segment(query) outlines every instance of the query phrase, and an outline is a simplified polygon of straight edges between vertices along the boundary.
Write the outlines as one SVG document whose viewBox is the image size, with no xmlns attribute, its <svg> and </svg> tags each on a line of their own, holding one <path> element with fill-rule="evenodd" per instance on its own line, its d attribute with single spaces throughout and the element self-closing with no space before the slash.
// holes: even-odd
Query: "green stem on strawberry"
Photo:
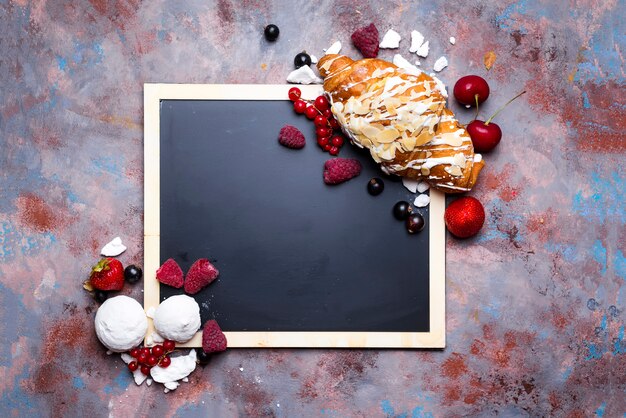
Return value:
<svg viewBox="0 0 626 418">
<path fill-rule="evenodd" d="M 516 99 L 522 95 L 526 93 L 526 91 L 523 91 L 511 99 L 507 102 L 494 113 L 485 123 L 485 125 L 489 125 L 489 124 L 495 117 L 497 115 L 507 106 Z"/>
</svg>

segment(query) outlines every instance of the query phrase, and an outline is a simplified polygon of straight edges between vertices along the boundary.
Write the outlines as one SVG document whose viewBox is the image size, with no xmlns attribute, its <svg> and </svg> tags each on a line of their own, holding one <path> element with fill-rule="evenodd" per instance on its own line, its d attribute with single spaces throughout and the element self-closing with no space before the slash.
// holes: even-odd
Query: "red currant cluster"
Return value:
<svg viewBox="0 0 626 418">
<path fill-rule="evenodd" d="M 339 124 L 332 114 L 328 100 L 324 95 L 318 96 L 312 103 L 308 102 L 301 98 L 301 90 L 296 87 L 292 87 L 288 93 L 289 98 L 293 103 L 294 111 L 299 114 L 304 114 L 309 120 L 313 120 L 316 127 L 317 143 L 324 150 L 334 156 L 338 155 L 340 150 L 344 143 L 344 139 L 339 128 Z"/>
<path fill-rule="evenodd" d="M 128 363 L 128 367 L 131 372 L 133 372 L 139 368 L 144 375 L 149 375 L 151 368 L 157 365 L 164 368 L 168 367 L 172 363 L 169 354 L 175 350 L 175 342 L 170 340 L 165 340 L 162 345 L 156 345 L 151 348 L 146 347 L 133 349 L 129 351 L 130 356 L 136 359 Z"/>
</svg>

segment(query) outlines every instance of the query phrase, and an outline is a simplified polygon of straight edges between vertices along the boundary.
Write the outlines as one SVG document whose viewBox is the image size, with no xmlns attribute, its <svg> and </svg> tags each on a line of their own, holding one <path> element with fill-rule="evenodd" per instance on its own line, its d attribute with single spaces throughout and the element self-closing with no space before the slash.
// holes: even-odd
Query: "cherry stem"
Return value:
<svg viewBox="0 0 626 418">
<path fill-rule="evenodd" d="M 478 99 L 479 95 L 477 94 L 475 94 L 475 98 L 476 108 L 476 112 L 474 120 L 476 120 L 478 118 L 479 112 L 479 103 Z"/>
<path fill-rule="evenodd" d="M 526 91 L 523 91 L 511 99 L 507 102 L 494 113 L 485 123 L 485 125 L 488 125 L 495 117 L 497 115 L 507 106 L 516 99 L 522 95 L 526 93 Z"/>
</svg>

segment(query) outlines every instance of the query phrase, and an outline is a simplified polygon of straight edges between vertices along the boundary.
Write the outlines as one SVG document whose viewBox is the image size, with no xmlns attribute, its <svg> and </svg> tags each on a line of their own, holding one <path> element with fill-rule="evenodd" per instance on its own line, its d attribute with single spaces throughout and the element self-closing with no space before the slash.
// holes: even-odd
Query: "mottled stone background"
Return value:
<svg viewBox="0 0 626 418">
<path fill-rule="evenodd" d="M 622 417 L 626 411 L 626 281 L 626 177 L 625 2 L 621 0 L 553 0 L 385 1 L 276 1 L 0 0 L 0 416 L 299 416 L 591 416 Z M 480 236 L 467 242 L 449 238 L 447 258 L 448 348 L 443 351 L 359 350 L 233 350 L 220 356 L 172 394 L 164 395 L 161 387 L 136 387 L 117 356 L 107 357 L 93 334 L 92 321 L 96 304 L 80 286 L 102 245 L 118 234 L 129 247 L 121 261 L 142 264 L 142 187 L 143 183 L 142 86 L 144 82 L 223 83 L 281 83 L 292 68 L 293 55 L 304 49 L 319 56 L 335 39 L 344 42 L 344 52 L 359 56 L 348 40 L 353 29 L 374 21 L 382 33 L 392 27 L 404 36 L 399 52 L 408 57 L 409 31 L 419 29 L 431 43 L 431 54 L 421 65 L 429 70 L 438 56 L 446 54 L 451 64 L 440 76 L 450 87 L 461 74 L 476 73 L 485 76 L 493 87 L 484 115 L 524 88 L 529 92 L 500 115 L 504 141 L 487 159 L 487 166 L 473 194 L 485 203 L 489 218 Z M 272 21 L 282 28 L 278 43 L 267 44 L 261 30 Z M 498 58 L 488 74 L 481 64 L 484 53 L 492 49 Z M 127 286 L 124 292 L 141 299 L 141 288 Z M 453 105 L 466 123 L 473 115 Z M 390 59 L 395 51 L 383 51 L 381 57 Z M 448 36 L 456 36 L 457 45 L 449 45 Z"/>
</svg>

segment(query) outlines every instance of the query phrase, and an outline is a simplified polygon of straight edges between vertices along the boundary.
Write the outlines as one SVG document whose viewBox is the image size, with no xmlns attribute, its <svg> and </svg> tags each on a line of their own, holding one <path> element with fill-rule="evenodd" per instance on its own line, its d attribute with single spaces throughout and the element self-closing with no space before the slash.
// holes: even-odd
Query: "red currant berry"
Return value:
<svg viewBox="0 0 626 418">
<path fill-rule="evenodd" d="M 322 112 L 323 117 L 324 115 L 325 117 L 330 119 L 333 115 L 331 110 L 329 109 L 327 109 Z"/>
<path fill-rule="evenodd" d="M 142 364 L 146 364 L 147 360 L 149 356 L 150 355 L 146 355 L 144 352 L 140 352 L 140 353 L 137 358 L 138 363 Z"/>
<path fill-rule="evenodd" d="M 164 353 L 164 349 L 162 345 L 157 345 L 152 348 L 152 354 L 157 357 L 161 357 Z"/>
<path fill-rule="evenodd" d="M 159 364 L 160 367 L 164 368 L 168 367 L 171 363 L 171 359 L 167 356 L 162 358 Z"/>
<path fill-rule="evenodd" d="M 144 347 L 140 349 L 140 354 L 143 353 L 147 356 L 149 356 L 151 353 L 150 348 L 146 347 Z"/>
<path fill-rule="evenodd" d="M 339 153 L 339 148 L 335 146 L 332 146 L 329 151 L 330 154 L 334 156 L 338 155 Z"/>
<path fill-rule="evenodd" d="M 337 129 L 339 128 L 339 124 L 335 118 L 334 117 L 329 119 L 329 123 L 332 129 Z"/>
<path fill-rule="evenodd" d="M 300 89 L 296 87 L 292 87 L 288 92 L 288 96 L 291 101 L 296 102 L 301 96 L 301 91 Z"/>
<path fill-rule="evenodd" d="M 170 340 L 165 340 L 163 343 L 163 348 L 164 348 L 166 352 L 170 352 L 174 350 L 175 348 L 175 342 Z"/>
<path fill-rule="evenodd" d="M 324 151 L 330 151 L 330 150 L 332 147 L 332 145 L 328 143 L 324 145 L 323 148 Z"/>
<path fill-rule="evenodd" d="M 153 355 L 152 355 L 148 357 L 147 361 L 147 365 L 150 366 L 155 366 L 158 362 L 158 358 Z"/>
<path fill-rule="evenodd" d="M 145 376 L 149 375 L 150 371 L 150 367 L 149 367 L 146 365 L 142 365 L 140 369 L 142 374 L 147 375 Z"/>
<path fill-rule="evenodd" d="M 315 119 L 316 116 L 320 114 L 314 106 L 308 106 L 304 112 L 306 117 L 311 120 Z"/>
<path fill-rule="evenodd" d="M 341 147 L 343 144 L 343 139 L 341 136 L 337 135 L 336 135 L 332 137 L 331 142 L 333 146 L 337 147 Z"/>
<path fill-rule="evenodd" d="M 326 137 L 331 135 L 332 131 L 327 127 L 318 127 L 316 130 L 317 137 Z"/>
<path fill-rule="evenodd" d="M 314 105 L 315 103 L 315 106 L 318 110 L 323 111 L 330 108 L 329 103 L 326 97 L 324 96 L 318 96 L 315 100 Z"/>
<path fill-rule="evenodd" d="M 315 126 L 319 128 L 328 126 L 328 119 L 323 116 L 324 115 L 319 114 L 315 117 L 314 122 Z"/>
<path fill-rule="evenodd" d="M 134 358 L 137 358 L 140 352 L 141 351 L 137 348 L 134 348 L 130 350 L 130 356 Z"/>
<path fill-rule="evenodd" d="M 139 367 L 139 365 L 137 361 L 130 361 L 132 362 L 128 363 L 128 369 L 132 372 L 138 369 Z"/>
<path fill-rule="evenodd" d="M 321 137 L 317 139 L 317 142 L 320 147 L 324 147 L 325 145 L 329 144 L 330 138 L 331 137 Z"/>
<path fill-rule="evenodd" d="M 304 113 L 307 106 L 306 102 L 305 102 L 302 100 L 298 100 L 293 103 L 294 111 L 298 114 L 302 114 Z"/>
</svg>

